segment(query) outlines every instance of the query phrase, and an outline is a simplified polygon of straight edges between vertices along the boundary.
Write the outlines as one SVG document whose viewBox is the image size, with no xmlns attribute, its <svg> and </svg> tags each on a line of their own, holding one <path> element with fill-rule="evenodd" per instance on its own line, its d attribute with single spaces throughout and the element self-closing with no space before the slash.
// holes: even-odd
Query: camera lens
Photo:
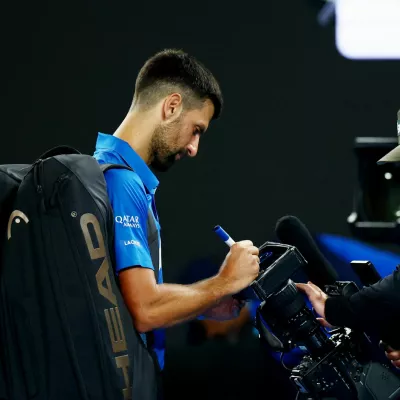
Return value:
<svg viewBox="0 0 400 400">
<path fill-rule="evenodd" d="M 266 303 L 273 313 L 275 310 L 276 317 L 285 321 L 300 311 L 304 307 L 306 306 L 303 296 L 298 291 L 294 283 L 289 279 L 288 283 L 280 290 L 276 293 L 267 299 Z"/>
<path fill-rule="evenodd" d="M 267 299 L 260 311 L 263 318 L 275 333 L 286 342 L 290 341 L 294 345 L 306 347 L 309 352 L 315 355 L 322 354 L 329 350 L 333 345 L 323 330 L 306 304 L 303 295 L 299 293 L 293 281 L 290 280 L 278 291 Z"/>
</svg>

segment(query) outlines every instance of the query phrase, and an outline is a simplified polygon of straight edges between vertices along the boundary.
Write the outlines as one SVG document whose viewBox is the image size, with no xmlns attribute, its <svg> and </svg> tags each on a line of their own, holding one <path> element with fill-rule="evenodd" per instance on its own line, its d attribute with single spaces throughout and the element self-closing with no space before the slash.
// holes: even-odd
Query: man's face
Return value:
<svg viewBox="0 0 400 400">
<path fill-rule="evenodd" d="M 206 131 L 213 115 L 214 111 L 214 105 L 210 100 L 206 100 L 199 109 L 195 109 L 182 112 L 182 114 L 172 122 L 161 124 L 155 129 L 151 144 L 152 158 L 151 166 L 156 170 L 162 172 L 167 171 L 176 161 L 180 160 L 186 156 L 195 157 L 198 151 L 200 138 L 201 134 Z"/>
</svg>

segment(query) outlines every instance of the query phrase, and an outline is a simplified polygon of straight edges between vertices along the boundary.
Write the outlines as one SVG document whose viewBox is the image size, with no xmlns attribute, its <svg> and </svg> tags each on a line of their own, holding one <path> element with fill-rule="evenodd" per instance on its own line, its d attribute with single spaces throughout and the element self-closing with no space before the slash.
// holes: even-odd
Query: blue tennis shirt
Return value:
<svg viewBox="0 0 400 400">
<path fill-rule="evenodd" d="M 155 203 L 155 193 L 159 182 L 141 157 L 132 149 L 128 143 L 112 135 L 99 133 L 97 140 L 94 156 L 99 163 L 108 163 L 126 165 L 132 168 L 134 172 L 123 169 L 112 169 L 105 173 L 108 194 L 114 214 L 115 235 L 114 239 L 115 253 L 115 269 L 117 273 L 121 270 L 135 266 L 152 269 L 158 268 L 158 284 L 163 283 L 161 258 L 158 266 L 153 265 L 147 239 L 147 227 L 148 209 L 150 208 L 155 218 L 160 240 L 160 226 Z M 165 334 L 164 329 L 156 329 L 154 333 L 154 350 L 157 355 L 161 370 L 164 366 Z M 145 335 L 141 336 L 145 341 Z"/>
</svg>

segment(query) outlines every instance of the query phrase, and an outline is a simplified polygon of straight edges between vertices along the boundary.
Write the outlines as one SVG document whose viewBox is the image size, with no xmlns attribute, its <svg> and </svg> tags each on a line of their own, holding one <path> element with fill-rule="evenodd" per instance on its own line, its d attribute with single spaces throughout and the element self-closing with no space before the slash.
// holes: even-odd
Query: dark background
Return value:
<svg viewBox="0 0 400 400">
<path fill-rule="evenodd" d="M 2 75 L 0 163 L 30 163 L 47 148 L 60 144 L 70 144 L 83 152 L 92 153 L 98 131 L 112 133 L 123 119 L 130 106 L 136 75 L 145 60 L 157 51 L 167 47 L 181 48 L 196 56 L 212 70 L 221 83 L 226 106 L 222 116 L 203 138 L 197 159 L 184 161 L 162 177 L 157 202 L 163 228 L 163 256 L 165 281 L 179 281 L 188 262 L 207 253 L 225 254 L 226 248 L 213 234 L 212 227 L 220 223 L 236 240 L 250 238 L 258 245 L 272 236 L 276 219 L 286 214 L 294 214 L 303 220 L 312 231 L 348 234 L 346 219 L 352 208 L 352 192 L 356 177 L 356 166 L 352 148 L 355 136 L 396 136 L 395 119 L 399 106 L 399 61 L 349 61 L 339 55 L 335 47 L 334 24 L 322 28 L 316 21 L 319 1 L 248 1 L 235 4 L 224 0 L 196 2 L 171 2 L 98 1 L 94 2 L 14 2 L 2 7 L 0 30 Z M 175 394 L 195 393 L 211 398 L 207 385 L 216 384 L 219 398 L 239 398 L 247 392 L 262 390 L 254 379 L 272 376 L 272 369 L 262 364 L 256 338 L 235 347 L 211 343 L 198 348 L 188 348 L 184 325 L 170 330 L 168 337 L 167 376 Z M 190 392 L 185 391 L 188 384 L 198 386 Z"/>
</svg>

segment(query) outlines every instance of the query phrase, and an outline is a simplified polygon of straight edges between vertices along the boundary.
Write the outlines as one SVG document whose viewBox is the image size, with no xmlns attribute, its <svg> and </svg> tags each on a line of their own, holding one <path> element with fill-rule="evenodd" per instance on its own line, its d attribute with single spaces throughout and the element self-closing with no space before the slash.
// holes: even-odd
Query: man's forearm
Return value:
<svg viewBox="0 0 400 400">
<path fill-rule="evenodd" d="M 165 284 L 157 285 L 156 295 L 146 304 L 142 304 L 140 316 L 135 320 L 135 324 L 138 330 L 143 332 L 162 327 L 168 327 L 194 318 L 202 313 L 214 305 L 220 300 L 231 293 L 227 284 L 224 280 L 217 276 L 215 277 L 201 281 L 191 285 Z"/>
</svg>

